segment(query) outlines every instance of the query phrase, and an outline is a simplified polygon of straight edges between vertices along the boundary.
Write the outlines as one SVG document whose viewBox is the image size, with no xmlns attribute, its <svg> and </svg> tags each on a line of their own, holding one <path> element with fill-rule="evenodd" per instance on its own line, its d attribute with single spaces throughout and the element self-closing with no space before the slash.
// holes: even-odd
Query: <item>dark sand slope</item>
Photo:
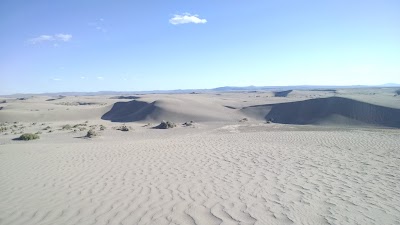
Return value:
<svg viewBox="0 0 400 225">
<path fill-rule="evenodd" d="M 292 124 L 317 124 L 329 119 L 329 123 L 339 124 L 344 122 L 353 121 L 375 125 L 400 128 L 400 109 L 391 108 L 367 103 L 340 97 L 330 97 L 326 98 L 311 99 L 303 101 L 284 103 L 260 105 L 246 107 L 241 110 L 244 113 L 255 118 L 268 120 L 272 120 L 277 123 Z M 349 120 L 343 120 L 343 118 L 347 118 Z"/>
<path fill-rule="evenodd" d="M 149 103 L 140 101 L 132 100 L 134 101 L 124 102 L 118 102 L 113 105 L 112 109 L 102 116 L 101 119 L 105 120 L 109 120 L 113 122 L 131 122 L 145 120 L 147 119 L 148 115 L 151 115 L 156 109 L 155 102 Z"/>
<path fill-rule="evenodd" d="M 116 102 L 111 109 L 100 118 L 104 120 L 109 120 L 113 122 L 134 122 L 139 121 L 158 122 L 161 120 L 168 120 L 175 122 L 195 121 L 199 122 L 218 121 L 218 122 L 225 121 L 236 121 L 243 116 L 236 110 L 231 109 L 218 104 L 205 101 L 194 101 L 167 98 L 149 102 L 135 100 L 127 102 Z"/>
</svg>

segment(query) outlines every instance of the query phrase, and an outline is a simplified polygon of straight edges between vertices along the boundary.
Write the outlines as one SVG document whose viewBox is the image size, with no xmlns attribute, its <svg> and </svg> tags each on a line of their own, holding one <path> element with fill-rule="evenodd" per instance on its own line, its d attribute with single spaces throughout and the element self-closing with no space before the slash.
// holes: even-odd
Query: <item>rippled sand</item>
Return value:
<svg viewBox="0 0 400 225">
<path fill-rule="evenodd" d="M 109 129 L 100 137 L 89 140 L 77 138 L 68 133 L 49 135 L 42 140 L 27 142 L 11 142 L 0 145 L 0 224 L 119 224 L 224 224 L 400 224 L 400 131 L 391 129 L 346 129 L 264 124 L 260 123 L 241 123 L 237 124 L 200 124 L 198 128 L 178 128 L 171 130 L 157 130 L 135 127 L 135 131 L 125 133 Z"/>
</svg>

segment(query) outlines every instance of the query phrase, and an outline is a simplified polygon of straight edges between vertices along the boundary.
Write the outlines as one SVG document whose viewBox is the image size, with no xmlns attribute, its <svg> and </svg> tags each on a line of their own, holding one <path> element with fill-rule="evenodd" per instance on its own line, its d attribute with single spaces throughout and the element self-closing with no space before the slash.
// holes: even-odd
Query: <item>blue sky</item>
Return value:
<svg viewBox="0 0 400 225">
<path fill-rule="evenodd" d="M 334 85 L 400 83 L 400 1 L 396 0 L 345 0 L 325 1 L 271 0 L 249 1 L 205 0 L 113 1 L 87 1 L 1 0 L 0 5 L 0 94 L 70 91 L 97 91 L 104 90 L 127 91 L 202 88 L 210 88 L 222 86 L 273 85 L 298 85 L 307 84 Z"/>
</svg>

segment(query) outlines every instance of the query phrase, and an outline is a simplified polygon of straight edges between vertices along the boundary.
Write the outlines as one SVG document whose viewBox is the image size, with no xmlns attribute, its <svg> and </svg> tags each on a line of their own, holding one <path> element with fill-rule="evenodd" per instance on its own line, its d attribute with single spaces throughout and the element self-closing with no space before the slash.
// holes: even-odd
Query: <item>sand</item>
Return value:
<svg viewBox="0 0 400 225">
<path fill-rule="evenodd" d="M 359 121 L 355 118 L 334 113 L 302 125 L 287 123 L 266 123 L 267 109 L 245 112 L 246 107 L 278 104 L 336 97 L 344 97 L 361 103 L 376 104 L 376 99 L 384 99 L 379 106 L 394 110 L 399 97 L 388 95 L 389 90 L 379 90 L 373 98 L 366 90 L 345 90 L 334 93 L 330 92 L 292 91 L 285 97 L 274 97 L 273 92 L 251 93 L 224 93 L 164 95 L 144 95 L 137 99 L 116 99 L 111 96 L 68 97 L 52 101 L 45 101 L 51 97 L 36 96 L 25 100 L 6 99 L 7 103 L 1 104 L 0 121 L 5 122 L 10 129 L 0 134 L 0 224 L 204 224 L 400 224 L 400 130 L 374 121 Z M 17 133 L 41 131 L 40 140 L 28 141 L 12 140 L 21 134 L 11 134 L 11 128 Z M 176 128 L 166 130 L 152 129 L 161 119 L 170 120 L 178 124 Z M 85 124 L 86 131 L 60 130 L 64 124 Z M 101 135 L 91 139 L 83 138 L 91 125 Z M 123 124 L 114 120 L 123 121 L 131 130 L 126 132 L 115 129 Z M 77 102 L 92 102 L 96 105 L 73 105 Z M 180 123 L 194 120 L 194 125 L 186 127 Z M 99 131 L 100 123 L 107 129 Z M 249 120 L 239 122 L 245 116 Z M 47 125 L 53 131 L 48 134 Z"/>
</svg>

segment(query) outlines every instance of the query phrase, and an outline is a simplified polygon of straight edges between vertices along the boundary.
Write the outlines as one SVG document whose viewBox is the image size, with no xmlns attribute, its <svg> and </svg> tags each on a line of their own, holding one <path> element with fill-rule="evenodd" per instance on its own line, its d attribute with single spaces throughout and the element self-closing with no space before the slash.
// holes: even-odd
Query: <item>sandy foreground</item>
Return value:
<svg viewBox="0 0 400 225">
<path fill-rule="evenodd" d="M 114 104 L 121 101 L 102 97 L 70 97 L 49 102 L 43 96 L 22 101 L 9 100 L 0 112 L 0 121 L 4 122 L 15 131 L 0 134 L 0 224 L 187 224 L 400 224 L 400 129 L 377 126 L 361 126 L 365 123 L 310 125 L 268 123 L 239 110 L 244 107 L 268 103 L 295 101 L 310 98 L 310 93 L 300 93 L 284 98 L 269 97 L 253 94 L 204 96 L 200 95 L 165 96 L 154 104 L 154 110 L 141 109 L 145 116 L 143 120 L 125 123 L 131 130 L 124 132 L 116 129 L 124 123 L 111 120 L 128 118 L 126 112 L 120 110 L 112 111 Z M 152 129 L 159 117 L 173 118 L 179 126 L 166 130 Z M 12 140 L 22 132 L 42 132 L 39 140 L 27 141 Z M 389 99 L 383 103 L 388 107 L 396 106 L 398 98 L 391 99 L 383 94 L 366 99 L 371 103 L 380 99 Z M 85 124 L 86 130 L 61 129 L 64 124 Z M 91 139 L 83 138 L 91 125 L 100 135 Z M 98 105 L 68 105 L 64 102 L 76 102 L 83 101 L 102 102 Z M 139 118 L 143 115 L 132 111 L 137 105 L 129 104 L 129 118 Z M 195 123 L 187 128 L 180 123 L 194 117 Z M 151 103 L 160 96 L 141 96 L 144 101 Z M 101 117 L 112 110 L 110 120 Z M 358 93 L 353 99 L 362 100 L 362 93 Z M 210 117 L 204 116 L 205 112 L 214 112 Z M 248 121 L 237 121 L 247 115 Z M 100 123 L 107 129 L 99 131 Z M 187 104 L 192 107 L 178 107 Z M 344 122 L 355 121 L 347 118 Z M 332 116 L 326 122 L 332 122 Z"/>
</svg>

